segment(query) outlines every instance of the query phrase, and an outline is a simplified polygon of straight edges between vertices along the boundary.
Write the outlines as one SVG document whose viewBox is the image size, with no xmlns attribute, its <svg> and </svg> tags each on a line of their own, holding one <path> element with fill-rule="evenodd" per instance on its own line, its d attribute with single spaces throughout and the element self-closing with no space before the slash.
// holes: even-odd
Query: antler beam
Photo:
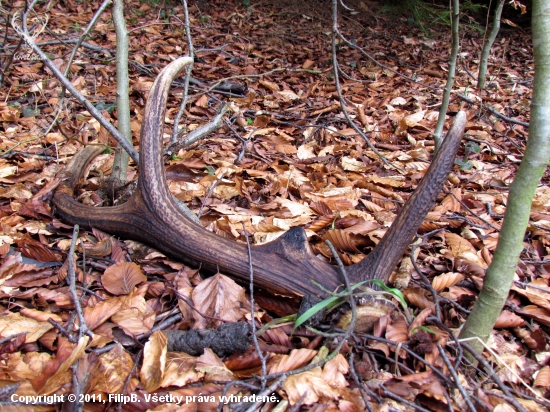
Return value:
<svg viewBox="0 0 550 412">
<path fill-rule="evenodd" d="M 109 233 L 144 242 L 171 256 L 189 264 L 199 265 L 212 273 L 218 268 L 242 283 L 249 282 L 249 267 L 246 246 L 214 234 L 193 222 L 182 213 L 169 191 L 165 178 L 162 154 L 162 137 L 169 87 L 180 71 L 192 61 L 190 57 L 182 57 L 169 64 L 158 76 L 153 85 L 145 109 L 140 141 L 139 181 L 137 190 L 127 203 L 113 207 L 90 207 L 77 202 L 73 197 L 74 189 L 87 165 L 102 151 L 102 147 L 89 146 L 75 156 L 65 169 L 63 182 L 56 191 L 52 200 L 56 214 L 69 223 L 99 229 Z M 401 258 L 426 215 L 431 208 L 451 169 L 462 137 L 466 119 L 465 112 L 459 112 L 452 127 L 424 177 L 374 251 L 360 262 L 347 268 L 351 283 L 369 279 L 379 279 L 386 283 L 392 270 Z M 252 247 L 252 260 L 255 286 L 271 294 L 291 296 L 301 296 L 305 294 L 321 294 L 313 280 L 328 290 L 334 290 L 344 282 L 335 267 L 317 259 L 311 250 L 303 228 L 294 227 L 272 243 Z"/>
</svg>

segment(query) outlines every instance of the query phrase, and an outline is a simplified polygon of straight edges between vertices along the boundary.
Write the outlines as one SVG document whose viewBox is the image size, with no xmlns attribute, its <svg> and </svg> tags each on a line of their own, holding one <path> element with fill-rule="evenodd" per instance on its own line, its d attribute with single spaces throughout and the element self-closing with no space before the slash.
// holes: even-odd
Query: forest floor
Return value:
<svg viewBox="0 0 550 412">
<path fill-rule="evenodd" d="M 520 263 L 506 304 L 483 354 L 486 365 L 470 367 L 457 336 L 483 284 L 483 277 L 496 248 L 510 186 L 523 155 L 527 139 L 534 67 L 530 30 L 505 25 L 491 52 L 488 88 L 480 93 L 475 80 L 484 34 L 465 16 L 461 28 L 461 50 L 445 131 L 459 110 L 467 110 L 466 133 L 446 187 L 418 231 L 422 243 L 413 256 L 421 277 L 406 257 L 394 275 L 406 303 L 401 306 L 398 292 L 385 296 L 396 304 L 394 313 L 381 316 L 370 329 L 345 334 L 333 328 L 338 321 L 328 317 L 320 333 L 301 327 L 293 331 L 293 302 L 274 304 L 258 295 L 254 313 L 258 329 L 285 313 L 243 351 L 227 355 L 209 347 L 196 354 L 168 350 L 165 330 L 202 330 L 205 335 L 226 322 L 251 322 L 249 291 L 221 273 L 214 276 L 163 255 L 148 245 L 85 228 L 73 234 L 73 227 L 57 219 L 49 202 L 65 164 L 86 145 L 101 142 L 114 148 L 114 140 L 74 98 L 62 99 L 60 82 L 26 46 L 4 19 L 2 60 L 5 76 L 0 95 L 0 383 L 1 410 L 55 410 L 74 393 L 87 411 L 296 410 L 391 411 L 548 410 L 550 390 L 550 197 L 549 176 L 546 172 L 534 200 Z M 190 85 L 190 98 L 180 125 L 191 131 L 211 120 L 224 101 L 231 106 L 226 117 L 231 123 L 166 159 L 166 174 L 171 192 L 198 214 L 204 228 L 237 242 L 267 243 L 296 225 L 305 228 L 313 252 L 326 262 L 335 260 L 324 240 L 331 240 L 344 264 L 359 262 L 377 244 L 427 169 L 433 156 L 433 133 L 449 68 L 450 27 L 442 24 L 419 27 L 406 15 L 381 12 L 379 3 L 364 1 L 348 3 L 356 12 L 340 10 L 340 31 L 371 57 L 339 41 L 336 54 L 343 72 L 339 83 L 351 118 L 390 164 L 385 164 L 343 116 L 332 68 L 330 5 L 319 2 L 199 2 L 190 6 L 191 33 L 196 55 L 192 76 L 203 83 Z M 130 42 L 131 127 L 136 150 L 147 94 L 159 70 L 187 51 L 183 7 L 132 0 L 124 3 Z M 109 8 L 99 18 L 69 69 L 70 82 L 112 122 L 116 122 L 115 33 Z M 39 3 L 29 22 L 41 46 L 63 71 L 75 44 L 58 42 L 79 38 L 95 13 L 98 2 L 52 0 Z M 100 190 L 112 168 L 114 149 L 94 159 L 87 180 L 77 192 L 80 202 L 100 207 L 108 202 Z M 164 131 L 168 140 L 183 92 L 181 80 L 171 91 Z M 211 85 L 227 78 L 245 88 L 238 97 L 207 90 Z M 15 0 L 10 18 L 23 9 L 24 1 Z M 137 179 L 138 166 L 131 162 L 127 178 Z M 307 366 L 330 358 L 320 367 Z M 75 293 L 82 311 L 75 309 Z"/>
</svg>

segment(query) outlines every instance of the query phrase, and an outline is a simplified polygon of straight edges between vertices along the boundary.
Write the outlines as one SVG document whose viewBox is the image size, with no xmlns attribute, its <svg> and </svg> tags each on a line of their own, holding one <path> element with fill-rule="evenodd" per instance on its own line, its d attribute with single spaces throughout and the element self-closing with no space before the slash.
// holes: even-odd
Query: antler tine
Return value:
<svg viewBox="0 0 550 412">
<path fill-rule="evenodd" d="M 432 207 L 447 178 L 452 167 L 463 135 L 466 122 L 466 112 L 460 111 L 456 116 L 453 124 L 446 136 L 441 146 L 435 155 L 430 166 L 414 192 L 409 198 L 392 224 L 374 250 L 365 258 L 347 269 L 350 276 L 355 281 L 370 279 L 380 279 L 386 284 L 392 272 L 411 242 L 423 220 Z"/>
</svg>

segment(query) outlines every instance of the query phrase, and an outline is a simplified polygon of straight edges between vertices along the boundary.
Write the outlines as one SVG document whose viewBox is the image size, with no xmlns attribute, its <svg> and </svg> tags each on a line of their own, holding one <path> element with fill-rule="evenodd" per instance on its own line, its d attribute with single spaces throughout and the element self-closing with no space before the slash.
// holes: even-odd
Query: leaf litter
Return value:
<svg viewBox="0 0 550 412">
<path fill-rule="evenodd" d="M 9 395 L 30 396 L 74 393 L 73 381 L 81 382 L 80 392 L 88 397 L 84 410 L 115 410 L 120 405 L 123 410 L 216 410 L 221 400 L 242 401 L 243 397 L 260 393 L 258 381 L 249 379 L 262 373 L 262 356 L 273 385 L 263 411 L 286 405 L 314 409 L 318 403 L 326 410 L 437 410 L 466 410 L 472 399 L 487 410 L 505 410 L 511 397 L 527 411 L 545 410 L 550 392 L 550 359 L 549 188 L 546 174 L 534 200 L 524 249 L 509 298 L 492 335 L 486 360 L 497 378 L 480 370 L 471 376 L 458 364 L 462 355 L 451 346 L 483 283 L 484 271 L 491 262 L 506 206 L 507 190 L 522 157 L 528 129 L 469 105 L 465 140 L 446 188 L 418 232 L 429 235 L 414 257 L 427 282 L 405 258 L 398 271 L 408 279 L 402 291 L 413 319 L 400 312 L 379 317 L 372 332 L 357 334 L 326 364 L 308 369 L 336 347 L 333 340 L 283 322 L 266 330 L 257 340 L 261 353 L 250 343 L 248 350 L 221 357 L 207 347 L 199 357 L 169 350 L 165 329 L 208 333 L 226 322 L 251 322 L 249 291 L 220 273 L 212 277 L 169 258 L 148 246 L 94 231 L 80 231 L 75 254 L 77 293 L 90 336 L 76 334 L 78 322 L 67 278 L 72 228 L 53 216 L 48 197 L 59 182 L 56 175 L 71 156 L 92 142 L 114 143 L 91 115 L 71 100 L 50 129 L 60 98 L 60 85 L 39 60 L 12 64 L 0 100 L 0 238 L 1 344 L 3 392 L 0 399 L 9 402 Z M 340 82 L 348 111 L 378 149 L 396 168 L 386 166 L 343 119 L 330 68 L 330 13 L 326 7 L 288 7 L 266 1 L 253 7 L 212 2 L 190 6 L 193 41 L 198 54 L 192 75 L 209 85 L 229 77 L 249 90 L 240 97 L 229 97 L 193 87 L 182 125 L 188 133 L 213 118 L 218 100 L 228 100 L 240 139 L 227 126 L 169 157 L 166 167 L 171 192 L 201 216 L 203 227 L 235 241 L 270 242 L 293 226 L 304 226 L 313 250 L 321 259 L 334 259 L 324 240 L 331 240 L 344 264 L 356 263 L 374 248 L 422 177 L 433 154 L 432 132 L 446 72 L 449 38 L 445 28 L 433 28 L 430 38 L 400 17 L 375 13 L 378 3 L 357 2 L 360 11 L 342 30 L 389 68 L 418 81 L 413 83 L 365 59 L 358 51 L 341 44 L 337 57 L 348 75 Z M 133 138 L 137 143 L 145 101 L 156 72 L 184 51 L 183 9 L 134 1 L 126 8 L 131 54 L 130 76 Z M 520 29 L 499 38 L 492 53 L 501 59 L 488 91 L 480 95 L 466 70 L 459 70 L 455 90 L 513 119 L 528 123 L 533 65 L 530 36 Z M 72 83 L 115 122 L 115 38 L 109 13 L 103 14 L 88 41 L 99 49 L 82 49 L 70 70 Z M 92 3 L 69 1 L 51 6 L 48 27 L 63 39 L 75 37 L 95 13 Z M 97 157 L 77 198 L 84 203 L 101 206 L 106 201 L 98 191 L 112 167 L 112 155 Z M 253 310 L 258 327 L 266 326 L 278 315 L 297 313 L 294 303 L 257 296 Z M 471 31 L 462 43 L 462 66 L 473 71 L 483 38 Z M 173 123 L 183 86 L 177 82 L 168 106 L 167 124 Z M 67 47 L 57 44 L 44 46 L 63 68 Z M 456 112 L 464 103 L 455 97 L 448 112 Z M 132 162 L 127 176 L 132 180 L 138 173 Z M 39 41 L 55 40 L 50 33 L 42 33 Z M 34 410 L 56 410 L 54 405 L 42 405 Z M 135 398 L 108 398 L 111 393 Z M 437 307 L 442 317 L 433 319 Z"/>
</svg>

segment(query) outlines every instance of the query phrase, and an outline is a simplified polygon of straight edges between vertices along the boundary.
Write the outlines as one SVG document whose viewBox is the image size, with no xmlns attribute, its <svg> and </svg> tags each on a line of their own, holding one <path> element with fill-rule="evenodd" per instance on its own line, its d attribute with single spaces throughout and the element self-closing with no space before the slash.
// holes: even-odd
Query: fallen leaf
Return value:
<svg viewBox="0 0 550 412">
<path fill-rule="evenodd" d="M 140 380 L 144 387 L 149 392 L 153 392 L 161 386 L 167 358 L 167 337 L 165 333 L 161 331 L 155 331 L 149 338 L 144 347 L 143 352 L 143 364 L 139 373 Z"/>
<path fill-rule="evenodd" d="M 132 262 L 119 262 L 106 269 L 101 279 L 104 288 L 111 293 L 115 295 L 124 295 L 130 293 L 134 288 L 138 284 L 146 281 L 147 279 L 138 265 Z"/>
</svg>

